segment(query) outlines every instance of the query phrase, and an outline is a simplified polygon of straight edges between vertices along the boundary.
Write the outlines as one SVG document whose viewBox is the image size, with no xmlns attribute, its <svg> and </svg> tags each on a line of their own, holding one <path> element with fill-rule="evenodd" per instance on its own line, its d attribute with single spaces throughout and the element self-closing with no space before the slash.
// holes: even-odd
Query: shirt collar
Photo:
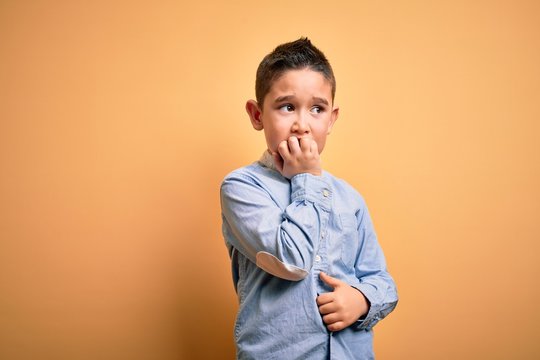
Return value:
<svg viewBox="0 0 540 360">
<path fill-rule="evenodd" d="M 273 170 L 278 171 L 274 163 L 273 157 L 269 151 L 270 150 L 266 150 L 262 155 L 260 159 L 259 158 L 259 163 L 263 166 Z"/>
</svg>

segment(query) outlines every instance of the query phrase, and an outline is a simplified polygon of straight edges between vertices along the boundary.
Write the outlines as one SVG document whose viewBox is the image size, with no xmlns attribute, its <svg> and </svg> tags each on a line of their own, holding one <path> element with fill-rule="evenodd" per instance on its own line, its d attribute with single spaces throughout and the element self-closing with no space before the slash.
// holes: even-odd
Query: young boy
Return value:
<svg viewBox="0 0 540 360">
<path fill-rule="evenodd" d="M 347 183 L 322 170 L 319 156 L 324 148 L 326 138 L 338 117 L 338 107 L 334 106 L 335 80 L 332 69 L 325 56 L 306 37 L 296 41 L 280 45 L 262 60 L 256 74 L 256 99 L 247 101 L 246 109 L 255 130 L 263 130 L 268 148 L 259 161 L 230 173 L 222 183 L 221 194 L 223 233 L 232 263 L 233 278 L 240 304 L 234 331 L 238 359 L 373 359 L 372 327 L 393 310 L 397 303 L 395 284 L 386 269 L 384 256 L 378 242 L 363 198 Z"/>
</svg>

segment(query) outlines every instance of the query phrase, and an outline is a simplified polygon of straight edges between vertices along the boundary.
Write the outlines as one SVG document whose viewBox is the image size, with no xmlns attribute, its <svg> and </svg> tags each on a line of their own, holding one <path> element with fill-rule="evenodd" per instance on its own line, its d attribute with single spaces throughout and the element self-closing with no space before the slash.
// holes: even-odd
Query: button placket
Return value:
<svg viewBox="0 0 540 360">
<path fill-rule="evenodd" d="M 328 221 L 328 214 L 325 215 L 321 222 L 321 227 L 319 237 L 319 245 L 313 258 L 314 264 L 314 268 L 321 271 L 326 271 L 327 264 L 325 259 L 327 250 L 326 237 L 327 232 L 326 228 Z"/>
</svg>

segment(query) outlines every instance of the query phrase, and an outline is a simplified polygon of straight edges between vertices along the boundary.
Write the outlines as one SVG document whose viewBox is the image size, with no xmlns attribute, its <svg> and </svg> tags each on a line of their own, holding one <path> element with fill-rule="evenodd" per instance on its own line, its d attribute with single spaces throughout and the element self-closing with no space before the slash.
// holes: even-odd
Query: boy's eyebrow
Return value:
<svg viewBox="0 0 540 360">
<path fill-rule="evenodd" d="M 318 97 L 314 97 L 312 98 L 316 101 L 315 102 L 323 103 L 325 105 L 329 105 L 328 100 L 325 98 Z"/>
<path fill-rule="evenodd" d="M 286 96 L 281 96 L 277 97 L 274 101 L 276 103 L 278 103 L 286 101 L 290 101 L 290 100 L 295 98 L 295 96 L 293 95 L 284 95 Z M 325 105 L 329 105 L 328 99 L 314 96 L 313 95 L 312 99 L 316 102 L 321 103 Z"/>
<path fill-rule="evenodd" d="M 277 97 L 274 101 L 276 103 L 285 102 L 283 101 L 288 101 L 294 98 L 294 95 L 284 95 L 286 96 L 281 96 Z"/>
</svg>

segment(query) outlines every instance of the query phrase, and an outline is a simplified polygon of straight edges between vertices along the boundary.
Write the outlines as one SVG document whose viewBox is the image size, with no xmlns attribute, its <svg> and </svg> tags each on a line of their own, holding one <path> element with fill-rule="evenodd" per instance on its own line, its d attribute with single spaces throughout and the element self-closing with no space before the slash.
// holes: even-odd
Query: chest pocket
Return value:
<svg viewBox="0 0 540 360">
<path fill-rule="evenodd" d="M 344 265 L 348 268 L 353 268 L 356 258 L 358 249 L 358 241 L 357 220 L 355 215 L 348 213 L 344 212 L 339 214 L 340 230 L 339 243 L 341 254 L 341 260 Z"/>
</svg>

